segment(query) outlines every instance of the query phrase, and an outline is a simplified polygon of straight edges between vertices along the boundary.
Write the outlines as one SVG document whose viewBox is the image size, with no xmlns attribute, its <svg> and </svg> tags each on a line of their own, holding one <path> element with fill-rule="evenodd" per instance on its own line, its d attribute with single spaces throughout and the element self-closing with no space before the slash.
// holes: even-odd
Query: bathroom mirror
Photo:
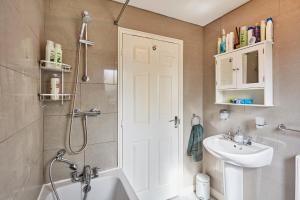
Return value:
<svg viewBox="0 0 300 200">
<path fill-rule="evenodd" d="M 247 84 L 258 83 L 259 81 L 259 58 L 258 60 L 259 52 L 257 51 L 252 51 L 254 52 L 249 52 L 242 55 L 242 62 L 243 80 L 243 84 Z"/>
<path fill-rule="evenodd" d="M 225 86 L 234 84 L 233 83 L 233 58 L 231 57 L 227 57 L 220 60 L 220 86 Z"/>
</svg>

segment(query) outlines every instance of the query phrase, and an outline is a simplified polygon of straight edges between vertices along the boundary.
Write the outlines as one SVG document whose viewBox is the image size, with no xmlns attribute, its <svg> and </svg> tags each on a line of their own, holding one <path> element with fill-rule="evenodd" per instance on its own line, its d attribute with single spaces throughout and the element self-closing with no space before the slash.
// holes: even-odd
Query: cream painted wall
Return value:
<svg viewBox="0 0 300 200">
<path fill-rule="evenodd" d="M 275 129 L 279 123 L 284 123 L 288 126 L 300 129 L 300 107 L 299 103 L 300 93 L 299 84 L 300 86 L 300 42 L 299 38 L 300 24 L 300 1 L 296 0 L 252 0 L 252 1 L 222 17 L 208 25 L 204 29 L 204 101 L 204 123 L 206 136 L 223 133 L 231 129 L 235 129 L 240 125 L 244 133 L 251 135 L 256 141 L 271 145 L 274 149 L 274 157 L 272 165 L 258 170 L 246 170 L 244 175 L 245 187 L 245 199 L 268 200 L 294 200 L 294 156 L 300 153 L 300 138 L 299 134 L 289 132 L 285 134 Z M 214 62 L 213 55 L 216 54 L 216 42 L 221 33 L 222 27 L 229 31 L 233 31 L 236 26 L 255 24 L 257 22 L 270 16 L 274 17 L 275 27 L 274 62 L 274 98 L 276 106 L 271 108 L 233 107 L 219 106 L 214 104 L 215 93 L 214 66 Z M 221 163 L 207 153 L 205 154 L 204 169 L 212 178 L 212 186 L 222 193 L 222 171 Z M 220 121 L 218 117 L 218 113 L 221 108 L 226 108 L 232 110 L 232 115 L 228 121 Z M 256 116 L 261 116 L 265 118 L 268 124 L 266 128 L 256 131 L 254 121 Z"/>
</svg>

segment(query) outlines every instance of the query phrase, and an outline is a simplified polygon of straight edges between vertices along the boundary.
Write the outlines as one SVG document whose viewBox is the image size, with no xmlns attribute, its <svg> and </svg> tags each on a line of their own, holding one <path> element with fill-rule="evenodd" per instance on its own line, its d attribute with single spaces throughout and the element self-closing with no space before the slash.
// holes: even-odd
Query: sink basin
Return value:
<svg viewBox="0 0 300 200">
<path fill-rule="evenodd" d="M 257 168 L 266 166 L 271 164 L 272 159 L 273 155 L 273 148 L 269 146 L 253 142 L 251 145 L 240 145 L 228 139 L 224 139 L 223 135 L 217 135 L 206 138 L 203 142 L 205 149 L 214 156 L 224 161 L 223 168 L 223 174 L 224 196 L 225 200 L 244 200 L 243 172 L 243 168 Z"/>
<path fill-rule="evenodd" d="M 213 155 L 226 162 L 242 167 L 252 168 L 256 168 L 266 166 L 271 164 L 273 155 L 273 148 L 265 145 L 253 142 L 252 145 L 240 145 L 228 139 L 224 139 L 223 135 L 218 135 L 206 138 L 203 143 L 207 151 Z"/>
</svg>

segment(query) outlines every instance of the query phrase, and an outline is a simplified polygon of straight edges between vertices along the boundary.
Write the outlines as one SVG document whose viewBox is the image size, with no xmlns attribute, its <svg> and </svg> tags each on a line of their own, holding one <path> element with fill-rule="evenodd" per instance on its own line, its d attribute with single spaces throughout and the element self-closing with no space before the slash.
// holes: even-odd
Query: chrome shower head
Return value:
<svg viewBox="0 0 300 200">
<path fill-rule="evenodd" d="M 82 22 L 86 24 L 90 22 L 92 19 L 88 12 L 89 11 L 83 11 L 82 16 Z"/>
<path fill-rule="evenodd" d="M 83 11 L 82 14 L 82 22 L 80 34 L 79 38 L 82 39 L 83 37 L 84 32 L 87 27 L 87 25 L 90 21 L 91 23 L 92 18 L 91 17 L 87 11 Z"/>
</svg>

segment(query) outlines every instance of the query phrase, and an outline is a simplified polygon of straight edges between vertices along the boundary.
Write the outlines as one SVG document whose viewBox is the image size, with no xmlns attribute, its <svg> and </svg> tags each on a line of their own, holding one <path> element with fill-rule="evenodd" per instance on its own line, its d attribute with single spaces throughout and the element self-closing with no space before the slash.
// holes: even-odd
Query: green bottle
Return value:
<svg viewBox="0 0 300 200">
<path fill-rule="evenodd" d="M 240 29 L 240 47 L 244 47 L 248 45 L 248 27 L 246 26 L 242 26 Z"/>
</svg>

